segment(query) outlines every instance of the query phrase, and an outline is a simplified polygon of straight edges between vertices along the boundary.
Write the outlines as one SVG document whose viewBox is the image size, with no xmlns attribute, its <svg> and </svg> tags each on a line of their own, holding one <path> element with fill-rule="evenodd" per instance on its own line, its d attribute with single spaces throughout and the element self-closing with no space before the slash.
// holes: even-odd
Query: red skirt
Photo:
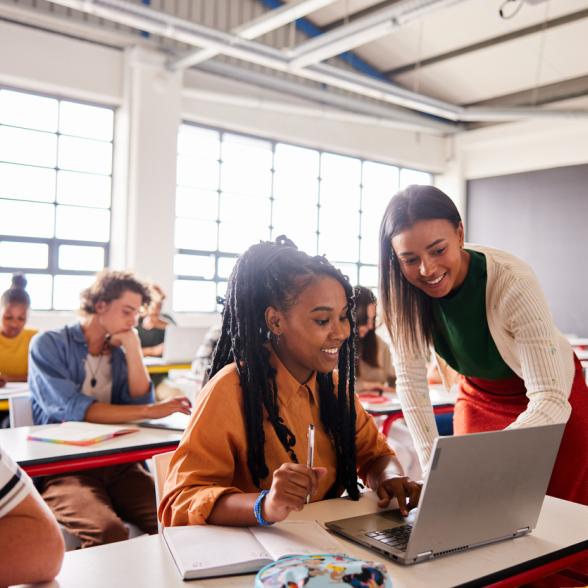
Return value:
<svg viewBox="0 0 588 588">
<path fill-rule="evenodd" d="M 463 434 L 504 429 L 514 421 L 527 407 L 528 402 L 524 381 L 517 376 L 497 381 L 460 376 L 460 391 L 456 402 L 454 416 L 454 434 Z M 571 415 L 567 423 L 547 492 L 552 496 L 586 505 L 588 505 L 588 390 L 579 360 L 574 355 L 575 367 L 575 374 L 569 399 L 572 408 Z"/>
</svg>

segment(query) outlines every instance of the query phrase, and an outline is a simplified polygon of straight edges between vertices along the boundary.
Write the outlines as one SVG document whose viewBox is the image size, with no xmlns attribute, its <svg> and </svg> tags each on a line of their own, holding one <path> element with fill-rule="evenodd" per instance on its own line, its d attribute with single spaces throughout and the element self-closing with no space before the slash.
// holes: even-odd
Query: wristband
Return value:
<svg viewBox="0 0 588 588">
<path fill-rule="evenodd" d="M 267 521 L 263 518 L 262 511 L 262 505 L 265 498 L 269 491 L 267 490 L 262 490 L 259 494 L 254 504 L 254 514 L 258 525 L 263 526 L 269 526 L 273 524 L 273 523 Z"/>
</svg>

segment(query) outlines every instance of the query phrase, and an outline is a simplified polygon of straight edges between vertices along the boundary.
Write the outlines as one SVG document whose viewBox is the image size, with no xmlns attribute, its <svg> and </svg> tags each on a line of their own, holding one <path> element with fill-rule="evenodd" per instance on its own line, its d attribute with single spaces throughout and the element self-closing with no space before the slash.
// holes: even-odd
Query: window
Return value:
<svg viewBox="0 0 588 588">
<path fill-rule="evenodd" d="M 312 255 L 323 254 L 355 283 L 375 288 L 378 280 L 378 235 L 381 218 L 390 197 L 400 189 L 412 183 L 431 183 L 432 175 L 428 173 L 292 145 L 184 123 L 179 130 L 178 143 L 174 274 L 174 311 L 212 312 L 216 310 L 216 296 L 224 296 L 228 278 L 238 255 L 254 243 L 286 234 L 301 249 Z"/>
<path fill-rule="evenodd" d="M 12 272 L 26 273 L 33 309 L 70 309 L 79 307 L 79 291 L 91 283 L 93 275 L 107 264 L 109 256 L 114 113 L 113 109 L 0 88 L 0 291 L 4 291 L 10 284 Z"/>
</svg>

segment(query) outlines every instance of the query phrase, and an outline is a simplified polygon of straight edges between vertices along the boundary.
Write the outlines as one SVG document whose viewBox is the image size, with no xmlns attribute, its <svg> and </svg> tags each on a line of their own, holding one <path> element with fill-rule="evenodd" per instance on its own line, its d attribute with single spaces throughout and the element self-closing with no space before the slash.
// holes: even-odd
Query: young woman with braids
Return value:
<svg viewBox="0 0 588 588">
<path fill-rule="evenodd" d="M 381 507 L 397 497 L 403 514 L 417 504 L 421 486 L 405 477 L 393 452 L 354 396 L 353 291 L 347 279 L 323 257 L 309 257 L 283 236 L 275 241 L 252 246 L 240 257 L 229 280 L 221 334 L 212 363 L 211 378 L 200 394 L 190 423 L 168 469 L 159 515 L 164 525 L 206 524 L 237 525 L 270 524 L 285 519 L 292 510 L 301 511 L 308 495 L 314 500 L 339 496 L 345 489 L 353 500 L 359 498 L 357 474 L 379 495 Z M 310 423 L 316 425 L 315 467 L 306 467 L 307 444 L 306 433 Z"/>
</svg>

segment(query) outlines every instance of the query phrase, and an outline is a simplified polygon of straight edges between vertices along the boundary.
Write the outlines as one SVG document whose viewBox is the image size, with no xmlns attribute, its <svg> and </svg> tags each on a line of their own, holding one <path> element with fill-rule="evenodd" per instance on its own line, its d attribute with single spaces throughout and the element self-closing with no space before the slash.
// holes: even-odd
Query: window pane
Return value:
<svg viewBox="0 0 588 588">
<path fill-rule="evenodd" d="M 55 167 L 56 163 L 57 147 L 57 136 L 54 134 L 0 126 L 0 160 L 11 162 L 50 167 Z"/>
<path fill-rule="evenodd" d="M 52 280 L 52 276 L 45 274 L 36 274 L 26 273 L 27 285 L 27 291 L 31 299 L 31 308 L 43 310 L 51 308 Z M 8 273 L 0 273 L 0 291 L 4 291 L 10 286 L 11 282 L 12 274 Z"/>
<path fill-rule="evenodd" d="M 232 253 L 242 253 L 250 246 L 257 243 L 261 240 L 269 240 L 269 227 L 264 227 L 248 222 L 241 222 L 235 223 L 221 222 L 219 226 L 219 250 Z"/>
<path fill-rule="evenodd" d="M 398 167 L 372 162 L 364 162 L 363 167 L 362 183 L 364 191 L 371 193 L 375 192 L 379 194 L 383 193 L 388 196 L 388 200 L 398 191 L 399 171 Z"/>
<path fill-rule="evenodd" d="M 355 264 L 337 263 L 339 262 L 330 262 L 343 273 L 343 275 L 347 276 L 349 280 L 352 285 L 357 285 L 358 281 L 357 280 L 357 265 Z"/>
<path fill-rule="evenodd" d="M 187 186 L 212 190 L 218 189 L 219 183 L 219 165 L 218 160 L 182 155 L 178 156 L 177 167 L 177 184 L 183 186 Z"/>
<path fill-rule="evenodd" d="M 104 208 L 108 208 L 111 203 L 111 177 L 105 176 L 59 170 L 57 177 L 57 201 L 61 203 Z"/>
<path fill-rule="evenodd" d="M 427 185 L 431 184 L 432 180 L 432 175 L 428 173 L 410 169 L 400 169 L 400 178 L 399 189 L 402 190 L 410 185 L 415 184 L 420 184 Z"/>
<path fill-rule="evenodd" d="M 60 136 L 59 141 L 59 154 L 58 161 L 59 167 L 71 170 L 81 171 L 100 174 L 110 174 L 112 169 L 112 144 L 108 142 L 103 142 L 66 136 Z"/>
<path fill-rule="evenodd" d="M 215 282 L 209 281 L 175 280 L 173 289 L 174 311 L 213 312 L 216 310 L 216 286 Z"/>
<path fill-rule="evenodd" d="M 56 310 L 67 310 L 80 308 L 80 295 L 81 291 L 91 285 L 95 278 L 93 275 L 56 275 L 54 279 L 54 300 L 53 305 Z"/>
<path fill-rule="evenodd" d="M 217 245 L 217 224 L 216 222 L 177 218 L 175 224 L 175 244 L 176 248 L 181 249 L 208 250 L 216 251 Z"/>
<path fill-rule="evenodd" d="M 378 267 L 374 266 L 362 265 L 359 271 L 359 284 L 366 287 L 371 288 L 376 288 L 378 285 Z"/>
<path fill-rule="evenodd" d="M 99 271 L 104 268 L 105 260 L 105 250 L 101 247 L 94 247 L 67 245 L 59 245 L 59 268 L 67 270 Z"/>
<path fill-rule="evenodd" d="M 267 170 L 271 169 L 273 160 L 272 145 L 269 141 L 228 133 L 223 134 L 222 149 L 222 161 L 227 164 L 245 169 L 258 170 Z"/>
<path fill-rule="evenodd" d="M 0 234 L 9 235 L 33 237 L 53 237 L 54 231 L 54 205 L 50 204 L 32 203 L 4 200 L 0 200 Z"/>
<path fill-rule="evenodd" d="M 178 135 L 178 153 L 190 155 L 191 157 L 198 156 L 204 156 L 218 160 L 220 157 L 220 135 L 218 131 L 204 129 L 191 125 L 181 125 Z"/>
<path fill-rule="evenodd" d="M 238 258 L 236 257 L 220 257 L 218 261 L 218 273 L 219 277 L 224 278 L 229 278 Z"/>
<path fill-rule="evenodd" d="M 180 186 L 178 186 L 176 192 L 176 216 L 186 218 L 197 218 L 203 220 L 217 220 L 218 214 L 218 192 L 215 190 L 201 190 Z"/>
<path fill-rule="evenodd" d="M 110 211 L 107 210 L 58 205 L 57 207 L 56 234 L 57 238 L 88 241 L 108 242 L 110 235 Z"/>
<path fill-rule="evenodd" d="M 0 123 L 28 128 L 53 132 L 57 130 L 57 109 L 58 101 L 54 99 L 30 94 L 6 90 L 0 90 Z"/>
<path fill-rule="evenodd" d="M 263 198 L 267 198 L 271 195 L 272 177 L 271 170 L 253 166 L 247 167 L 245 161 L 238 164 L 223 164 L 221 167 L 221 190 L 231 192 Z"/>
<path fill-rule="evenodd" d="M 20 242 L 2 241 L 0 244 L 0 265 L 6 267 L 44 269 L 48 267 L 48 245 L 40 243 L 32 243 Z"/>
<path fill-rule="evenodd" d="M 232 193 L 221 193 L 220 202 L 220 217 L 223 222 L 240 223 L 244 225 L 244 230 L 253 230 L 263 233 L 270 224 L 270 218 L 271 202 L 269 197 L 261 200 L 254 198 Z"/>
<path fill-rule="evenodd" d="M 64 134 L 109 141 L 113 139 L 113 123 L 114 113 L 112 109 L 87 105 L 65 101 L 61 101 L 60 105 L 59 120 L 59 131 Z"/>
<path fill-rule="evenodd" d="M 203 256 L 199 255 L 179 254 L 174 255 L 174 273 L 177 275 L 181 275 L 199 277 L 206 279 L 211 279 L 214 277 L 215 269 L 215 259 L 214 255 Z"/>
<path fill-rule="evenodd" d="M 4 196 L 8 198 L 38 201 L 45 202 L 53 202 L 55 198 L 55 170 L 46 168 L 8 164 L 0 163 L 0 196 Z"/>
<path fill-rule="evenodd" d="M 361 162 L 359 159 L 332 154 L 327 153 L 323 153 L 321 157 L 321 178 L 336 184 L 341 187 L 359 186 L 361 178 Z"/>
<path fill-rule="evenodd" d="M 319 152 L 314 150 L 292 146 L 285 144 L 276 144 L 274 167 L 276 172 L 285 174 L 290 176 L 295 180 L 298 175 L 302 174 L 309 177 L 318 178 L 319 172 Z"/>
</svg>

